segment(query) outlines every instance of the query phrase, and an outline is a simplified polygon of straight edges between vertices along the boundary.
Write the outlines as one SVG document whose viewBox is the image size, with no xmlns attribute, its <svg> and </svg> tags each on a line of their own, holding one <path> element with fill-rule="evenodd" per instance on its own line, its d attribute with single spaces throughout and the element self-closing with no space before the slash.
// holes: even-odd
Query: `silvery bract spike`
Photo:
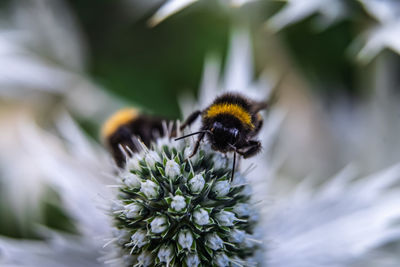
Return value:
<svg viewBox="0 0 400 267">
<path fill-rule="evenodd" d="M 311 16 L 312 15 L 317 14 L 320 19 L 318 24 L 315 24 L 320 27 L 325 27 L 329 26 L 334 23 L 346 16 L 348 12 L 348 8 L 345 1 L 339 0 L 327 0 L 323 1 L 315 0 L 288 0 L 285 6 L 274 15 L 267 20 L 267 26 L 274 31 L 278 31 L 288 26 L 299 22 Z"/>
<path fill-rule="evenodd" d="M 64 98 L 63 104 L 69 109 L 84 117 L 104 119 L 104 116 L 122 105 L 119 101 L 103 90 L 91 80 L 85 72 L 86 64 L 86 46 L 76 19 L 65 1 L 61 0 L 34 0 L 30 1 L 9 1 L 4 6 L 0 23 L 0 97 L 7 99 L 11 98 L 25 101 L 27 94 L 36 94 L 40 97 L 33 97 L 35 106 L 39 106 L 53 100 L 48 98 L 49 94 L 60 96 Z"/>
<path fill-rule="evenodd" d="M 399 1 L 391 0 L 385 0 L 381 1 L 375 0 L 358 0 L 363 5 L 365 9 L 378 23 L 373 24 L 373 26 L 361 36 L 358 38 L 365 40 L 365 43 L 357 55 L 357 59 L 364 63 L 368 63 L 383 50 L 387 48 L 399 54 L 400 54 L 400 5 Z"/>
<path fill-rule="evenodd" d="M 163 4 L 151 18 L 149 21 L 149 25 L 151 26 L 155 26 L 157 25 L 169 17 L 180 11 L 185 8 L 199 1 L 200 0 L 168 0 L 167 2 Z M 219 1 L 223 4 L 228 4 L 233 7 L 239 7 L 247 3 L 256 1 L 258 0 L 221 0 Z"/>
</svg>

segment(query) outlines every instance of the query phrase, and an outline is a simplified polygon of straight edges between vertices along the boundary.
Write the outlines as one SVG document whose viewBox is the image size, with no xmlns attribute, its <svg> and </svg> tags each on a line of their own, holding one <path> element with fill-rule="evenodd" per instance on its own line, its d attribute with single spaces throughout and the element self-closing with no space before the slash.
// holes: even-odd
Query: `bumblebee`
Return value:
<svg viewBox="0 0 400 267">
<path fill-rule="evenodd" d="M 192 124 L 201 114 L 202 125 L 200 131 L 189 134 L 175 139 L 178 140 L 194 135 L 199 135 L 192 152 L 189 158 L 193 156 L 197 153 L 200 143 L 206 135 L 211 145 L 212 149 L 223 153 L 234 152 L 234 156 L 232 172 L 232 179 L 233 177 L 236 160 L 236 153 L 246 158 L 253 156 L 259 152 L 262 147 L 260 141 L 253 139 L 259 132 L 263 124 L 263 119 L 259 112 L 269 106 L 269 102 L 259 102 L 251 100 L 239 94 L 233 93 L 225 93 L 215 99 L 213 103 L 205 109 L 196 111 L 191 114 L 181 126 L 181 130 Z"/>
<path fill-rule="evenodd" d="M 109 118 L 107 119 L 102 128 L 101 134 L 103 141 L 110 151 L 117 165 L 121 168 L 125 167 L 126 159 L 126 155 L 130 156 L 134 153 L 140 151 L 140 144 L 133 138 L 136 137 L 142 141 L 147 147 L 153 141 L 159 137 L 164 135 L 166 130 L 163 126 L 164 120 L 162 118 L 154 117 L 142 114 L 137 110 L 133 108 L 127 108 L 118 111 Z"/>
</svg>

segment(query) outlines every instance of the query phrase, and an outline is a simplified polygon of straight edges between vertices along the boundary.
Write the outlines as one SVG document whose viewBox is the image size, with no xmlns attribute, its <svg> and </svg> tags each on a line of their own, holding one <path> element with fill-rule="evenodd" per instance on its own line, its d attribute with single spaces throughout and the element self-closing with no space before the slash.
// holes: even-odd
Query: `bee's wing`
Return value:
<svg viewBox="0 0 400 267">
<path fill-rule="evenodd" d="M 283 76 L 282 78 L 281 76 L 271 90 L 271 92 L 266 100 L 262 101 L 254 101 L 252 107 L 253 105 L 253 112 L 256 113 L 264 109 L 270 108 L 270 107 L 276 103 L 279 97 L 279 90 L 282 84 L 285 77 Z"/>
<path fill-rule="evenodd" d="M 267 100 L 263 101 L 254 101 L 252 106 L 252 110 L 255 114 L 256 113 L 262 110 L 269 108 L 276 102 L 277 102 L 278 96 L 277 90 L 274 90 L 271 94 Z"/>
</svg>

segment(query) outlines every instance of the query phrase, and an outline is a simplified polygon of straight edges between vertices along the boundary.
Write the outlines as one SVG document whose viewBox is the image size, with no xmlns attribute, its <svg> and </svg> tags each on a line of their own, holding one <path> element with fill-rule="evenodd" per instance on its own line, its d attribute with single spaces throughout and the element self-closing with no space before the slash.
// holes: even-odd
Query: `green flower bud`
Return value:
<svg viewBox="0 0 400 267">
<path fill-rule="evenodd" d="M 186 202 L 184 197 L 179 195 L 172 197 L 172 201 L 170 205 L 172 209 L 176 211 L 180 211 L 184 209 L 186 206 Z"/>
<path fill-rule="evenodd" d="M 158 197 L 159 195 L 159 186 L 155 183 L 152 181 L 148 180 L 146 181 L 141 183 L 141 187 L 140 190 L 146 197 L 150 199 L 154 199 Z"/>
<path fill-rule="evenodd" d="M 150 225 L 151 227 L 151 231 L 158 234 L 164 232 L 167 228 L 168 227 L 167 223 L 167 219 L 163 216 L 157 216 L 159 217 L 155 217 L 153 221 L 152 221 Z"/>
<path fill-rule="evenodd" d="M 204 209 L 198 209 L 193 213 L 194 221 L 196 224 L 200 225 L 204 225 L 208 224 L 210 220 L 208 212 Z"/>
</svg>

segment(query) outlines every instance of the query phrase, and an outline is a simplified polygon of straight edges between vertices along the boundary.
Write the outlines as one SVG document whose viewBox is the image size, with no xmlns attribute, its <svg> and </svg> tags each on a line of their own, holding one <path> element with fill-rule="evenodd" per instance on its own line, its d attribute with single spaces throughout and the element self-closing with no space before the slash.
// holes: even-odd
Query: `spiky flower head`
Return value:
<svg viewBox="0 0 400 267">
<path fill-rule="evenodd" d="M 259 246 L 253 236 L 256 223 L 249 214 L 253 213 L 247 186 L 241 173 L 237 172 L 233 181 L 231 181 L 232 161 L 229 156 L 214 151 L 205 143 L 194 157 L 186 159 L 193 146 L 190 142 L 176 142 L 163 138 L 150 149 L 146 148 L 129 159 L 126 169 L 121 173 L 117 203 L 118 208 L 113 210 L 113 214 L 116 228 L 115 235 L 116 245 L 120 250 L 120 258 L 127 258 L 126 266 L 250 266 L 254 264 L 250 259 Z"/>
</svg>

